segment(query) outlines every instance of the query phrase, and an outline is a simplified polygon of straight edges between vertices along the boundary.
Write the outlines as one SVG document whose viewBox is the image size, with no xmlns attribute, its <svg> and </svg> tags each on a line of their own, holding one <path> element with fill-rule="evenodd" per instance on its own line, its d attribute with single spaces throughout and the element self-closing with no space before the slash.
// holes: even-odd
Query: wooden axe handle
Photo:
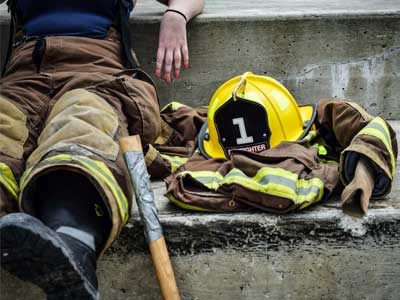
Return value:
<svg viewBox="0 0 400 300">
<path fill-rule="evenodd" d="M 128 152 L 131 151 L 136 151 L 140 152 L 144 151 L 142 149 L 141 140 L 139 135 L 135 135 L 133 136 L 129 136 L 120 138 L 118 142 L 119 142 L 120 148 L 122 153 Z"/>
<path fill-rule="evenodd" d="M 180 298 L 179 292 L 177 286 L 173 269 L 170 259 L 166 244 L 164 237 L 150 243 L 149 246 L 152 258 L 153 263 L 163 299 L 164 300 L 179 300 Z"/>
<path fill-rule="evenodd" d="M 172 266 L 165 241 L 163 235 L 162 237 L 149 243 L 149 246 L 153 263 L 155 269 L 159 284 L 162 296 L 164 300 L 179 300 L 180 298 Z M 130 136 L 119 139 L 119 143 L 122 154 L 130 151 L 142 152 L 141 140 L 139 134 L 134 136 Z M 130 176 L 135 176 L 135 174 L 130 174 Z M 136 201 L 141 201 L 141 199 L 136 199 Z M 147 180 L 144 177 L 143 180 Z"/>
</svg>

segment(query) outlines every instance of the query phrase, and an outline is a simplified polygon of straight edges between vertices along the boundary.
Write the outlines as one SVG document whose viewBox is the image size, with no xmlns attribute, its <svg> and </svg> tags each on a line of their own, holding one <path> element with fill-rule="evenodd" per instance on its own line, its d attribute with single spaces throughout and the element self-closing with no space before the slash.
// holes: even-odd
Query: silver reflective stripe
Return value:
<svg viewBox="0 0 400 300">
<path fill-rule="evenodd" d="M 282 176 L 267 174 L 262 177 L 257 183 L 261 185 L 261 186 L 265 186 L 269 184 L 273 184 L 282 185 L 287 187 L 291 189 L 297 195 L 308 196 L 306 195 L 312 194 L 319 195 L 320 191 L 323 188 L 316 185 L 311 185 L 307 187 L 297 187 L 296 181 L 293 180 Z M 247 176 L 240 172 L 232 172 L 228 175 L 234 176 L 247 177 Z"/>
<path fill-rule="evenodd" d="M 388 143 L 391 144 L 391 139 L 389 135 L 388 136 L 388 131 L 380 124 L 376 122 L 372 121 L 370 121 L 372 122 L 365 127 L 368 128 L 372 128 L 377 130 L 381 132 L 387 140 Z"/>
<path fill-rule="evenodd" d="M 85 244 L 94 251 L 96 251 L 95 246 L 95 241 L 94 237 L 86 232 L 79 229 L 67 226 L 62 226 L 56 230 L 56 232 L 65 234 L 79 240 L 80 241 Z"/>
<path fill-rule="evenodd" d="M 269 184 L 275 184 L 285 186 L 291 189 L 297 195 L 306 196 L 312 194 L 318 195 L 323 187 L 316 185 L 311 185 L 307 187 L 297 187 L 296 181 L 294 181 L 291 179 L 280 176 L 267 174 L 257 181 L 259 182 L 253 181 L 261 186 L 265 186 Z M 194 177 L 191 175 L 194 179 L 201 183 L 205 185 L 212 183 L 222 184 L 224 180 L 217 177 L 205 176 Z M 226 178 L 234 176 L 238 177 L 249 178 L 241 172 L 234 171 L 227 174 Z M 237 184 L 241 184 L 238 181 Z"/>
<path fill-rule="evenodd" d="M 296 181 L 294 181 L 290 179 L 279 176 L 273 175 L 266 175 L 259 180 L 259 184 L 264 185 L 266 185 L 270 183 L 275 184 L 282 185 L 287 187 L 294 191 L 297 195 L 301 195 L 306 196 L 310 194 L 320 195 L 319 194 L 321 188 L 320 187 L 315 185 L 311 185 L 307 187 L 297 187 Z"/>
<path fill-rule="evenodd" d="M 218 177 L 203 176 L 195 177 L 191 174 L 188 174 L 197 181 L 205 185 L 212 183 L 222 184 L 223 179 L 217 178 Z"/>
</svg>

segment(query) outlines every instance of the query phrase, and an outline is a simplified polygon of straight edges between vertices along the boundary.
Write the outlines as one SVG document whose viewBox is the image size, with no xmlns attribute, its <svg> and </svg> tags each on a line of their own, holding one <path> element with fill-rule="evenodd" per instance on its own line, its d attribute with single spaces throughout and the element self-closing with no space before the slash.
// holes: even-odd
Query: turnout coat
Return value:
<svg viewBox="0 0 400 300">
<path fill-rule="evenodd" d="M 232 152 L 230 160 L 204 158 L 197 149 L 197 135 L 202 125 L 206 120 L 207 108 L 193 108 L 174 102 L 166 106 L 161 112 L 161 134 L 153 146 L 149 146 L 146 156 L 147 165 L 152 176 L 165 178 L 168 200 L 185 209 L 201 211 L 241 211 L 257 209 L 279 213 L 285 213 L 306 208 L 310 205 L 325 199 L 335 192 L 339 194 L 348 183 L 352 180 L 358 160 L 363 156 L 367 159 L 374 173 L 374 185 L 372 198 L 382 198 L 390 192 L 395 170 L 395 162 L 398 150 L 394 131 L 386 121 L 380 117 L 373 117 L 357 104 L 347 101 L 325 99 L 317 102 L 317 116 L 313 129 L 304 139 L 294 142 L 283 142 L 276 147 L 259 153 L 254 153 L 238 150 Z"/>
</svg>

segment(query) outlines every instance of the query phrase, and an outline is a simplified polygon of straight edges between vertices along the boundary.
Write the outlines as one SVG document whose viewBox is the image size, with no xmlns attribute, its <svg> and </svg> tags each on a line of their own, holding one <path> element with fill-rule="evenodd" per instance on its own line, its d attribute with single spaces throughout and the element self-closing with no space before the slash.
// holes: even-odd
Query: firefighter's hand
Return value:
<svg viewBox="0 0 400 300">
<path fill-rule="evenodd" d="M 164 79 L 167 83 L 171 83 L 171 74 L 172 66 L 174 69 L 174 77 L 178 79 L 182 63 L 184 68 L 187 68 L 189 64 L 189 58 L 187 42 L 186 21 L 184 17 L 174 12 L 167 11 L 163 16 L 160 27 L 159 42 L 157 54 L 156 69 L 155 73 L 156 77 L 160 78 L 162 74 L 162 70 L 164 66 Z"/>
</svg>

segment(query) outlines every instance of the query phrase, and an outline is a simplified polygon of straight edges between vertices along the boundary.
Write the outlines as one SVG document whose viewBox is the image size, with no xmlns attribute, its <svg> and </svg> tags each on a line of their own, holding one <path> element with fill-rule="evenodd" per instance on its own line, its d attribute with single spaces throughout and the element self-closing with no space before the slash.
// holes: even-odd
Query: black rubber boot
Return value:
<svg viewBox="0 0 400 300">
<path fill-rule="evenodd" d="M 47 226 L 55 231 L 74 235 L 74 229 L 82 231 L 93 238 L 92 247 L 98 251 L 102 249 L 104 243 L 109 234 L 111 227 L 111 219 L 107 208 L 95 187 L 86 177 L 80 174 L 69 171 L 61 170 L 44 175 L 37 180 L 36 209 L 37 217 Z M 81 238 L 78 234 L 77 239 Z"/>
<path fill-rule="evenodd" d="M 38 219 L 29 215 L 21 213 L 10 214 L 0 219 L 1 261 L 1 267 L 23 280 L 31 282 L 37 285 L 43 289 L 47 295 L 48 299 L 98 299 L 96 270 L 96 255 L 94 251 L 79 241 L 69 236 L 57 233 L 45 225 Z"/>
</svg>

